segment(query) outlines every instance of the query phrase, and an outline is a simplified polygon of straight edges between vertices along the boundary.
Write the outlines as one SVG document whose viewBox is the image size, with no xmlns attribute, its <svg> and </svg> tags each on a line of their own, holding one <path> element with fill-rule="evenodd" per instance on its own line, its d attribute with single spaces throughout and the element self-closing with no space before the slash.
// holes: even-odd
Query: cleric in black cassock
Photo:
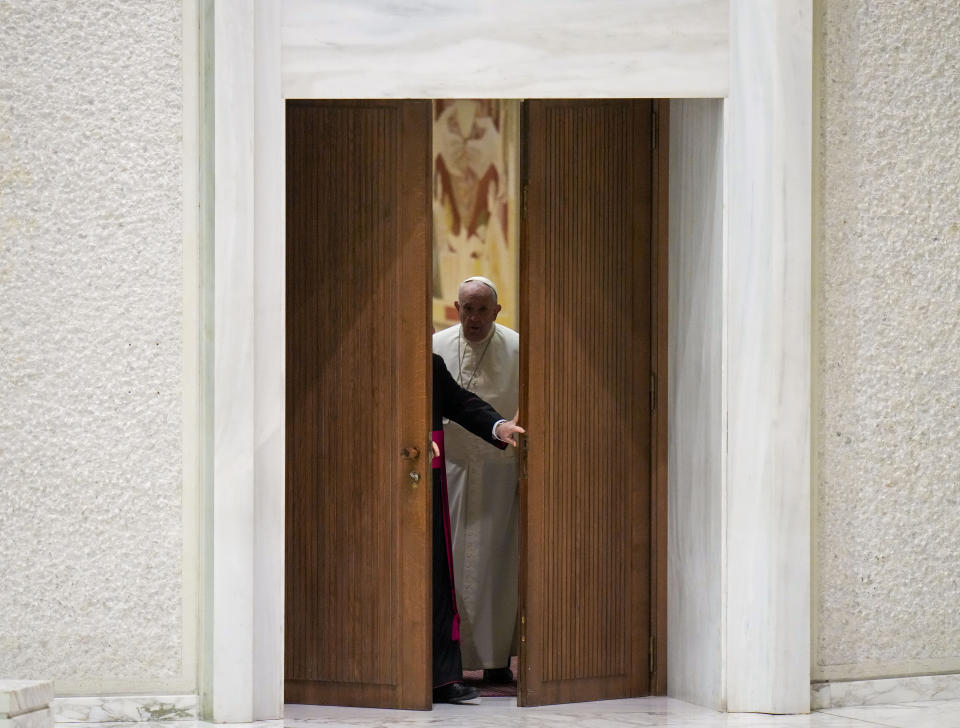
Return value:
<svg viewBox="0 0 960 728">
<path fill-rule="evenodd" d="M 464 702 L 480 696 L 478 689 L 462 685 L 462 669 L 459 642 L 459 619 L 457 611 L 451 552 L 450 523 L 443 450 L 443 418 L 450 419 L 477 436 L 502 449 L 509 444 L 517 445 L 512 435 L 525 431 L 516 425 L 516 419 L 508 421 L 483 400 L 458 385 L 449 373 L 442 358 L 433 354 L 433 407 L 432 418 L 433 440 L 439 449 L 439 455 L 432 462 L 434 490 L 433 509 L 433 673 L 434 701 L 439 702 Z"/>
</svg>

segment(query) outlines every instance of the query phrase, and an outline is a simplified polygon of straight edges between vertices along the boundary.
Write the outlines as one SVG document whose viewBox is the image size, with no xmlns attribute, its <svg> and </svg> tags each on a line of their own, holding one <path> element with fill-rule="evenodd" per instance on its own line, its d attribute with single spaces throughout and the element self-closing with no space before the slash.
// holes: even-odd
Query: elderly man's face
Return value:
<svg viewBox="0 0 960 728">
<path fill-rule="evenodd" d="M 466 284 L 461 288 L 459 299 L 455 304 L 462 326 L 463 335 L 470 341 L 476 342 L 483 340 L 490 330 L 502 306 L 495 303 L 493 293 L 487 285 L 474 281 Z"/>
</svg>

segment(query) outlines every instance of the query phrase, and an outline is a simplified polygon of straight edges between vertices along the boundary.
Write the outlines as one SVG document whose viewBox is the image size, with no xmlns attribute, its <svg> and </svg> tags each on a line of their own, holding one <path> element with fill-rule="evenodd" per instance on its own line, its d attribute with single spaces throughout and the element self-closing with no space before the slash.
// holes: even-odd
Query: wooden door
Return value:
<svg viewBox="0 0 960 728">
<path fill-rule="evenodd" d="M 430 379 L 430 103 L 421 101 L 291 101 L 287 103 L 286 538 L 285 702 L 427 709 L 431 708 L 430 603 L 430 500 L 428 450 Z M 417 448 L 418 456 L 403 458 L 403 448 Z"/>
<path fill-rule="evenodd" d="M 650 693 L 651 555 L 651 457 L 652 317 L 651 313 L 652 101 L 525 101 L 525 211 L 520 263 L 521 357 L 521 417 L 529 433 L 525 463 L 521 465 L 521 666 L 519 704 L 532 705 L 638 696 Z"/>
</svg>

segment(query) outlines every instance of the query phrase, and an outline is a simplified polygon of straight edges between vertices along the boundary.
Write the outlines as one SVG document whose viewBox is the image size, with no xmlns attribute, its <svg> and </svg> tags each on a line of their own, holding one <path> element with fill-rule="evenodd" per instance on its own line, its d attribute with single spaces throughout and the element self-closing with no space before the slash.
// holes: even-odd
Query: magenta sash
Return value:
<svg viewBox="0 0 960 728">
<path fill-rule="evenodd" d="M 432 440 L 437 444 L 439 451 L 439 456 L 435 456 L 432 461 L 432 468 L 440 470 L 440 484 L 439 493 L 435 493 L 433 497 L 440 497 L 441 501 L 444 531 L 444 537 L 447 556 L 453 611 L 453 618 L 451 639 L 456 642 L 460 641 L 459 617 L 455 586 L 452 553 L 452 535 L 450 521 L 450 516 L 444 450 L 444 433 L 442 429 L 432 432 Z"/>
</svg>

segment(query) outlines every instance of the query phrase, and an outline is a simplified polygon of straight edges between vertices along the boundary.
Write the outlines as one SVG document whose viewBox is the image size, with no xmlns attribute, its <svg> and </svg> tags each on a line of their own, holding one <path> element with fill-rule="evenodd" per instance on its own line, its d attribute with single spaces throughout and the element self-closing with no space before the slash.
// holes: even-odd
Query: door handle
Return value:
<svg viewBox="0 0 960 728">
<path fill-rule="evenodd" d="M 413 461 L 419 457 L 420 453 L 419 449 L 411 446 L 402 448 L 401 453 L 402 458 L 406 460 Z M 409 482 L 412 488 L 416 489 L 421 478 L 420 473 L 415 470 L 411 470 L 408 475 Z M 416 467 L 411 461 L 410 466 Z"/>
</svg>

